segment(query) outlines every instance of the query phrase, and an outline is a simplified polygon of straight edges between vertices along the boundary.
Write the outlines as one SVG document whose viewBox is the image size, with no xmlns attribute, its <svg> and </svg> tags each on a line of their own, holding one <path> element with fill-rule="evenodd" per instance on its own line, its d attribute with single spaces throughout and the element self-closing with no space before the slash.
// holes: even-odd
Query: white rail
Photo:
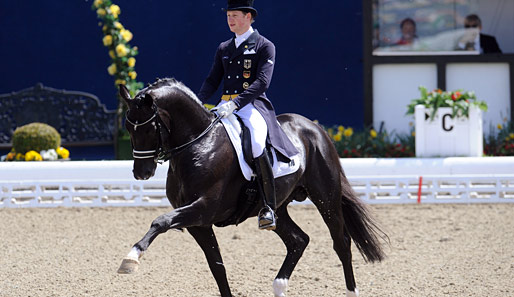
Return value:
<svg viewBox="0 0 514 297">
<path fill-rule="evenodd" d="M 390 159 L 341 159 L 341 163 L 354 189 L 363 200 L 370 204 L 389 203 L 416 203 L 419 198 L 422 203 L 496 203 L 514 202 L 514 157 L 478 158 Z M 72 161 L 70 162 L 0 162 L 0 208 L 35 207 L 126 206 L 169 206 L 165 193 L 165 182 L 168 164 L 158 166 L 155 177 L 147 181 L 136 181 L 132 175 L 132 161 Z"/>
</svg>

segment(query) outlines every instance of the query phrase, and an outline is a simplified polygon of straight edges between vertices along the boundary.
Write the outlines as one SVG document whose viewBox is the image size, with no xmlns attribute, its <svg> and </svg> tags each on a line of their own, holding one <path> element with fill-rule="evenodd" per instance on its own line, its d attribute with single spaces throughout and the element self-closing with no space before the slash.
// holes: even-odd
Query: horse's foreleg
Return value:
<svg viewBox="0 0 514 297">
<path fill-rule="evenodd" d="M 152 223 L 150 228 L 141 240 L 135 244 L 127 256 L 123 260 L 118 272 L 124 274 L 132 273 L 137 271 L 139 264 L 139 260 L 143 254 L 148 248 L 152 242 L 159 234 L 167 232 L 170 229 L 179 229 L 193 226 L 197 226 L 207 224 L 203 220 L 210 218 L 209 211 L 200 200 L 199 200 L 187 206 L 175 209 L 170 212 L 157 217 Z"/>
<path fill-rule="evenodd" d="M 219 288 L 222 297 L 232 297 L 226 274 L 226 272 L 220 252 L 218 244 L 214 233 L 212 227 L 191 227 L 187 229 L 202 249 L 206 257 L 208 264 L 213 275 Z"/>
<path fill-rule="evenodd" d="M 292 273 L 309 242 L 309 236 L 303 232 L 300 228 L 290 217 L 287 211 L 287 205 L 284 205 L 277 210 L 277 215 L 279 219 L 277 222 L 277 228 L 273 231 L 278 234 L 286 246 L 287 250 L 287 255 L 273 283 L 274 295 L 277 297 L 284 297 L 286 292 L 288 281 Z"/>
</svg>

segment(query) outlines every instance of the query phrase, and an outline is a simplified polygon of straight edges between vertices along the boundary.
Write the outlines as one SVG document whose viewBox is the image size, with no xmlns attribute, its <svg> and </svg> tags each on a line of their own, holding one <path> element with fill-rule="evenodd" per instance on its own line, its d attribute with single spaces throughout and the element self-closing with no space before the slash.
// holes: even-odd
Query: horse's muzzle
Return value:
<svg viewBox="0 0 514 297">
<path fill-rule="evenodd" d="M 133 169 L 133 174 L 135 179 L 138 180 L 147 180 L 155 175 L 155 167 L 153 168 L 149 168 L 141 170 L 139 170 Z"/>
</svg>

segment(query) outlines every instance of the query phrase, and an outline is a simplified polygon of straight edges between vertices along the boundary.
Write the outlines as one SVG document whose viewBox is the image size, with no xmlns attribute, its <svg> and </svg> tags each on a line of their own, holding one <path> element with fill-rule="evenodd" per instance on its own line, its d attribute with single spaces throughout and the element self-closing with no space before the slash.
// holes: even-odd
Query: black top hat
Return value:
<svg viewBox="0 0 514 297">
<path fill-rule="evenodd" d="M 253 17 L 257 17 L 257 11 L 254 7 L 253 9 L 253 4 L 254 0 L 228 0 L 228 4 L 226 10 L 226 11 L 239 10 L 244 10 L 248 11 L 252 13 Z"/>
</svg>

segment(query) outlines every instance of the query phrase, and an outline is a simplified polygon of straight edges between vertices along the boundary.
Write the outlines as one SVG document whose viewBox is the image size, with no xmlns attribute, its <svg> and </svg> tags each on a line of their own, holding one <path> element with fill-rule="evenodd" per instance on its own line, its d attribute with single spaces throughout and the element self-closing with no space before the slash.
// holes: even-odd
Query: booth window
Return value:
<svg viewBox="0 0 514 297">
<path fill-rule="evenodd" d="M 434 0 L 430 1 L 422 0 L 372 0 L 372 11 L 373 31 L 372 42 L 374 55 L 448 55 L 476 55 L 485 53 L 480 45 L 480 37 L 484 34 L 496 37 L 499 48 L 504 52 L 514 53 L 514 36 L 512 32 L 514 15 L 513 1 L 495 0 Z M 475 22 L 471 22 L 469 16 L 478 16 L 481 26 Z"/>
</svg>

